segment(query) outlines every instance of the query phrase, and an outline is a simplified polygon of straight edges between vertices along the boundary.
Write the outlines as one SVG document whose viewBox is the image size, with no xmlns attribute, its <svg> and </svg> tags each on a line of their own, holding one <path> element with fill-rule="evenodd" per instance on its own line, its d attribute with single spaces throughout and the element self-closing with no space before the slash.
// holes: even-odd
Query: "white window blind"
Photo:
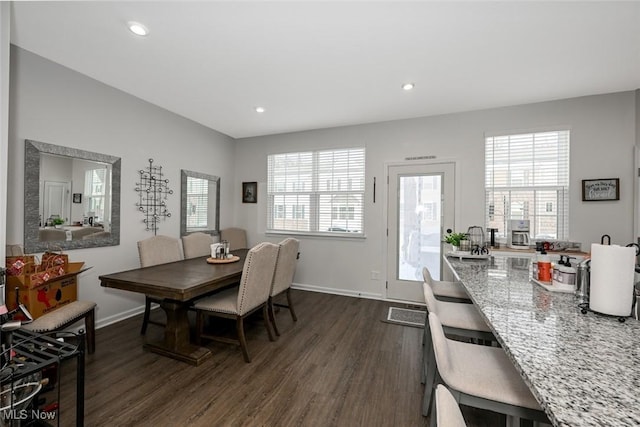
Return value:
<svg viewBox="0 0 640 427">
<path fill-rule="evenodd" d="M 92 212 L 95 217 L 100 221 L 104 221 L 105 217 L 104 213 L 105 207 L 105 196 L 107 173 L 106 167 L 101 169 L 93 169 L 85 171 L 85 214 Z"/>
<path fill-rule="evenodd" d="M 506 237 L 506 224 L 509 219 L 529 219 L 531 228 L 530 233 L 533 238 L 568 239 L 569 195 L 569 158 L 570 132 L 566 130 L 487 137 L 485 153 L 485 188 L 486 194 L 485 223 L 488 228 L 497 228 L 499 237 Z"/>
<path fill-rule="evenodd" d="M 204 229 L 208 228 L 209 198 L 209 180 L 195 177 L 188 177 L 186 188 L 187 209 L 186 216 L 186 225 L 188 229 Z"/>
<path fill-rule="evenodd" d="M 365 148 L 349 148 L 343 149 L 276 154 L 268 156 L 268 215 L 267 222 L 269 231 L 299 232 L 309 234 L 327 234 L 351 236 L 364 234 L 363 226 L 365 181 Z"/>
</svg>

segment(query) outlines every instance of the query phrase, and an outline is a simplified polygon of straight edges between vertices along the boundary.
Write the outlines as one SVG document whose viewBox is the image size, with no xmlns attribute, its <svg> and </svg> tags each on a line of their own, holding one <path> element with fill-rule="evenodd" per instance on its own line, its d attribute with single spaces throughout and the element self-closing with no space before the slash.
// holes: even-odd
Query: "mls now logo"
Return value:
<svg viewBox="0 0 640 427">
<path fill-rule="evenodd" d="M 15 409 L 11 409 L 0 412 L 0 420 L 6 421 L 27 420 L 54 420 L 56 416 L 56 412 L 48 412 L 40 410 L 31 410 L 23 409 L 19 410 Z"/>
</svg>

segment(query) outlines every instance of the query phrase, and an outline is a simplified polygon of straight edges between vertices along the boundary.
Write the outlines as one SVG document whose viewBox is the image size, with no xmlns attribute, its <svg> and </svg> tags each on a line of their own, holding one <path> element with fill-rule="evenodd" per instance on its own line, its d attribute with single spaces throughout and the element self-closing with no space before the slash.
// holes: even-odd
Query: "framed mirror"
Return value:
<svg viewBox="0 0 640 427">
<path fill-rule="evenodd" d="M 27 253 L 43 252 L 47 250 L 65 250 L 120 245 L 120 195 L 121 159 L 117 157 L 30 140 L 25 140 L 25 160 L 24 235 L 24 248 Z"/>
<path fill-rule="evenodd" d="M 195 232 L 202 232 L 213 235 L 218 235 L 219 229 L 220 177 L 186 170 L 181 170 L 181 235 L 186 235 Z"/>
</svg>

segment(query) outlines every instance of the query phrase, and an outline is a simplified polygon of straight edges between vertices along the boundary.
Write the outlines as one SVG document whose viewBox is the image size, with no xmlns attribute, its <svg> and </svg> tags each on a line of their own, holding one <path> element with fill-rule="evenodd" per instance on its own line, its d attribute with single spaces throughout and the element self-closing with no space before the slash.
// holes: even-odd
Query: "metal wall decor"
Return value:
<svg viewBox="0 0 640 427">
<path fill-rule="evenodd" d="M 143 221 L 146 225 L 146 231 L 154 231 L 154 235 L 157 233 L 159 220 L 171 217 L 171 213 L 167 209 L 166 202 L 168 195 L 173 194 L 173 190 L 168 187 L 169 180 L 163 178 L 162 166 L 153 166 L 153 159 L 149 159 L 149 166 L 143 170 L 139 171 L 140 177 L 135 189 L 139 194 L 139 202 L 136 203 L 138 210 L 142 212 L 145 217 Z"/>
</svg>

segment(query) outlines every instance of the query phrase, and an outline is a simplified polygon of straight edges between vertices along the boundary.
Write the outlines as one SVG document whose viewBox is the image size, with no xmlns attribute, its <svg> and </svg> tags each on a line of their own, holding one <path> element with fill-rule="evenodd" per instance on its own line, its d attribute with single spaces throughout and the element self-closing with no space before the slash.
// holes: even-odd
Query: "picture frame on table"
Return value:
<svg viewBox="0 0 640 427">
<path fill-rule="evenodd" d="M 257 203 L 257 182 L 242 182 L 242 203 Z"/>
<path fill-rule="evenodd" d="M 620 185 L 619 178 L 607 178 L 605 179 L 590 179 L 582 180 L 582 201 L 611 201 L 620 200 Z"/>
</svg>

